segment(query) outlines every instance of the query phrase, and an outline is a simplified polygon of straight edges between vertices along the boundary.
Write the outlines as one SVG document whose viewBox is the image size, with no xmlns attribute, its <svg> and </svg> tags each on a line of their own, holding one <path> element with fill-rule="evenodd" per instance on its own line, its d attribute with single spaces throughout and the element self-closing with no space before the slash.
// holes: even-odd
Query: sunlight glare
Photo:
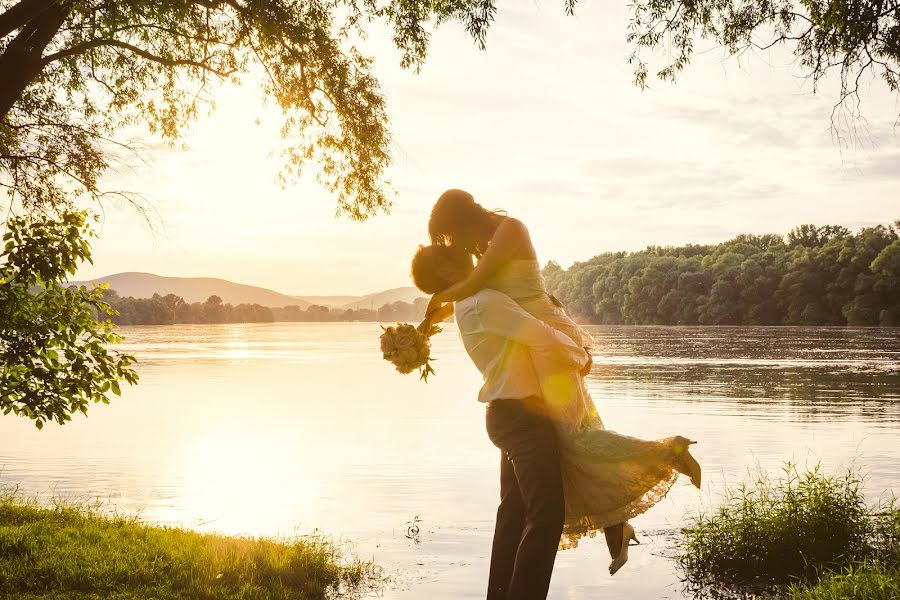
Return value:
<svg viewBox="0 0 900 600">
<path fill-rule="evenodd" d="M 184 502 L 186 513 L 196 520 L 195 526 L 208 526 L 217 531 L 255 535 L 293 535 L 298 532 L 284 530 L 285 524 L 298 522 L 316 496 L 312 484 L 290 465 L 295 465 L 301 450 L 296 436 L 279 435 L 254 427 L 228 424 L 198 436 L 186 449 L 183 462 Z"/>
</svg>

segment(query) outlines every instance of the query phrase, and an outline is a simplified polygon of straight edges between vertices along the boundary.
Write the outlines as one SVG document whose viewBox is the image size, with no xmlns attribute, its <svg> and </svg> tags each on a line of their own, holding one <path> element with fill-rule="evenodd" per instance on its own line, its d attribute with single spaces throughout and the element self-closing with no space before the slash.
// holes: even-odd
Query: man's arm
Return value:
<svg viewBox="0 0 900 600">
<path fill-rule="evenodd" d="M 581 343 L 590 356 L 591 349 L 595 346 L 595 342 L 592 336 L 585 331 L 582 326 L 575 322 L 570 315 L 564 304 L 553 294 L 548 294 L 551 300 L 557 307 L 561 309 L 568 319 L 572 321 L 572 325 L 578 330 L 582 338 Z"/>
<path fill-rule="evenodd" d="M 486 290 L 475 302 L 474 307 L 482 329 L 486 332 L 504 337 L 521 344 L 550 358 L 560 371 L 570 370 L 581 371 L 591 358 L 587 351 L 566 335 L 552 328 L 523 309 L 513 300 L 504 294 L 493 290 Z"/>
</svg>

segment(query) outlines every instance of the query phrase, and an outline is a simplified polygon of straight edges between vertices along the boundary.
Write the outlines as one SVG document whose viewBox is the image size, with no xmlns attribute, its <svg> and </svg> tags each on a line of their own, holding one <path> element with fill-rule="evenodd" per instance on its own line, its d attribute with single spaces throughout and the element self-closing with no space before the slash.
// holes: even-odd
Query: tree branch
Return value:
<svg viewBox="0 0 900 600">
<path fill-rule="evenodd" d="M 0 15 L 0 40 L 14 31 L 22 27 L 29 21 L 45 10 L 49 8 L 54 4 L 53 0 L 22 0 L 14 5 Z"/>
<path fill-rule="evenodd" d="M 150 61 L 170 67 L 181 66 L 193 66 L 215 74 L 222 78 L 227 77 L 235 73 L 235 69 L 224 71 L 215 68 L 205 62 L 188 59 L 170 59 L 156 55 L 151 52 L 128 43 L 113 39 L 98 38 L 49 55 L 44 58 L 41 65 L 45 66 L 56 61 L 80 54 L 92 49 L 102 47 L 114 47 L 126 50 Z"/>
<path fill-rule="evenodd" d="M 40 11 L 23 27 L 12 41 L 5 47 L 0 55 L 0 81 L 3 85 L 0 89 L 0 118 L 4 118 L 22 93 L 40 72 L 42 68 L 41 56 L 48 44 L 57 33 L 72 10 L 73 0 L 52 0 L 46 9 Z"/>
</svg>

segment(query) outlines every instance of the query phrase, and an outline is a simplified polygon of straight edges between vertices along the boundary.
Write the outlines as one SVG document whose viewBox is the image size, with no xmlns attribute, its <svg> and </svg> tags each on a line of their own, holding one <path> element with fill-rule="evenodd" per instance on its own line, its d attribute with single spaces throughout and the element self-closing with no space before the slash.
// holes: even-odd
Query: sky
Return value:
<svg viewBox="0 0 900 600">
<path fill-rule="evenodd" d="M 427 219 L 434 201 L 445 188 L 466 188 L 487 208 L 501 208 L 527 224 L 542 263 L 552 259 L 565 266 L 606 251 L 638 250 L 650 245 L 721 242 L 739 233 L 785 233 L 800 223 L 839 224 L 854 229 L 900 219 L 900 134 L 895 125 L 900 109 L 897 98 L 876 80 L 864 89 L 861 119 L 841 128 L 843 142 L 836 140 L 829 121 L 837 94 L 832 80 L 815 94 L 786 51 L 774 50 L 736 60 L 706 42 L 675 85 L 652 80 L 647 91 L 634 86 L 629 59 L 627 3 L 583 3 L 572 18 L 564 15 L 563 2 L 501 3 L 484 52 L 478 50 L 459 24 L 447 23 L 433 33 L 429 57 L 420 74 L 399 68 L 400 55 L 377 28 L 361 48 L 373 56 L 391 117 L 393 163 L 388 175 L 396 192 L 394 210 L 361 223 L 335 216 L 335 199 L 311 177 L 284 189 L 278 186 L 279 113 L 265 106 L 253 81 L 216 90 L 216 110 L 198 119 L 175 149 L 145 134 L 148 165 L 113 169 L 103 180 L 108 188 L 138 190 L 152 208 L 152 226 L 130 206 L 105 205 L 94 250 L 94 263 L 79 270 L 78 280 L 125 271 L 144 271 L 162 275 L 218 277 L 292 294 L 362 294 L 410 284 L 409 261 L 418 244 L 427 243 Z"/>
</svg>

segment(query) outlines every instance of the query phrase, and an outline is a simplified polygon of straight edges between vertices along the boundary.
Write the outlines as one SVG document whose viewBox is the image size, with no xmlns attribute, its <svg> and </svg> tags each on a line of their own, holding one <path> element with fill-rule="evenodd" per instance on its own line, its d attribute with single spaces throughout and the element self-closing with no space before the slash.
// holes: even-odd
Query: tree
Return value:
<svg viewBox="0 0 900 600">
<path fill-rule="evenodd" d="M 849 230 L 841 226 L 832 226 L 828 225 L 821 227 L 809 224 L 804 224 L 788 232 L 787 238 L 789 247 L 803 246 L 809 248 L 821 246 L 832 239 L 844 238 L 850 235 Z"/>
<path fill-rule="evenodd" d="M 900 298 L 900 239 L 896 239 L 888 246 L 883 249 L 871 265 L 871 270 L 879 278 L 872 288 L 884 298 Z M 895 326 L 900 325 L 900 302 L 895 302 L 892 307 L 887 301 L 884 308 L 879 312 L 879 324 L 883 326 Z"/>
<path fill-rule="evenodd" d="M 307 307 L 307 313 L 313 321 L 320 321 L 324 322 L 330 320 L 330 309 L 326 306 L 313 304 Z"/>
<path fill-rule="evenodd" d="M 634 67 L 636 84 L 647 86 L 649 67 L 642 54 L 643 50 L 666 49 L 670 60 L 655 72 L 659 79 L 672 81 L 689 64 L 697 39 L 709 39 L 722 46 L 732 55 L 784 45 L 790 47 L 798 63 L 812 81 L 814 91 L 821 79 L 834 71 L 840 79 L 840 92 L 834 108 L 850 105 L 851 110 L 857 110 L 860 88 L 871 79 L 881 79 L 891 92 L 897 93 L 900 89 L 900 6 L 897 0 L 742 0 L 735 2 L 724 0 L 639 0 L 633 4 L 633 13 L 628 40 L 635 45 L 630 61 Z"/>
<path fill-rule="evenodd" d="M 71 208 L 86 198 L 96 201 L 113 196 L 139 205 L 139 196 L 132 190 L 101 190 L 100 178 L 121 151 L 137 152 L 121 139 L 128 126 L 143 125 L 173 144 L 203 107 L 211 107 L 214 83 L 238 81 L 250 73 L 263 77 L 262 94 L 279 106 L 284 116 L 282 131 L 287 141 L 282 179 L 293 179 L 312 162 L 318 179 L 335 194 L 338 211 L 360 221 L 392 204 L 384 179 L 390 141 L 385 103 L 368 59 L 354 44 L 374 20 L 390 26 L 404 66 L 418 68 L 425 59 L 430 22 L 460 21 L 480 46 L 495 12 L 491 0 L 418 1 L 292 0 L 0 0 L 0 208 L 25 216 L 5 224 L 14 242 L 41 238 L 64 239 L 68 255 L 40 256 L 50 248 L 29 247 L 27 253 L 10 254 L 9 270 L 22 258 L 52 268 L 57 280 L 39 272 L 18 275 L 19 283 L 5 284 L 0 327 L 11 336 L 63 344 L 57 332 L 73 328 L 88 336 L 88 346 L 74 339 L 65 341 L 65 360 L 25 342 L 4 360 L 0 397 L 9 409 L 35 419 L 39 425 L 49 418 L 65 423 L 69 412 L 84 409 L 86 401 L 99 399 L 106 388 L 118 392 L 119 381 L 137 381 L 125 355 L 110 364 L 101 344 L 117 340 L 106 321 L 89 321 L 90 307 L 105 315 L 101 292 L 64 291 L 60 284 L 89 253 L 80 225 L 73 228 Z M 184 306 L 165 307 L 160 299 L 133 304 L 141 319 L 180 317 L 193 311 Z M 66 391 L 52 386 L 47 372 L 58 367 L 66 374 L 101 368 L 100 375 Z M 34 294 L 22 281 L 38 276 L 39 291 Z M 224 307 L 210 307 L 211 316 L 219 318 Z M 55 302 L 54 314 L 40 312 Z M 70 324 L 59 320 L 58 314 L 74 320 Z"/>
<path fill-rule="evenodd" d="M 802 226 L 793 230 L 786 239 L 772 235 L 740 235 L 719 245 L 667 247 L 652 246 L 635 253 L 603 254 L 564 270 L 556 266 L 545 268 L 547 289 L 558 296 L 574 314 L 587 321 L 605 324 L 754 325 L 892 325 L 900 320 L 900 226 L 894 225 L 864 228 L 854 235 L 840 226 Z"/>
<path fill-rule="evenodd" d="M 31 419 L 39 429 L 49 420 L 63 425 L 76 411 L 86 415 L 90 402 L 108 403 L 107 393 L 120 394 L 119 381 L 136 384 L 138 376 L 131 367 L 135 359 L 127 354 L 107 350 L 105 346 L 119 340 L 108 320 L 97 321 L 97 314 L 106 314 L 112 310 L 103 298 L 103 288 L 63 287 L 57 283 L 63 276 L 73 274 L 80 260 L 90 260 L 89 246 L 83 239 L 89 232 L 84 213 L 68 212 L 55 219 L 14 218 L 9 221 L 0 261 L 0 313 L 3 317 L 3 326 L 0 330 L 0 410 Z"/>
<path fill-rule="evenodd" d="M 208 323 L 222 323 L 227 322 L 226 315 L 227 309 L 221 297 L 217 295 L 210 295 L 202 306 L 202 313 L 201 322 Z"/>
<path fill-rule="evenodd" d="M 460 21 L 481 46 L 495 10 L 491 0 L 357 2 L 353 0 L 294 2 L 287 0 L 137 0 L 123 3 L 103 0 L 0 0 L 0 183 L 26 206 L 57 206 L 77 193 L 103 196 L 97 182 L 111 160 L 110 146 L 125 125 L 144 123 L 167 140 L 175 142 L 202 107 L 212 105 L 211 93 L 214 82 L 237 81 L 251 71 L 263 75 L 262 94 L 277 103 L 284 115 L 283 134 L 290 141 L 283 176 L 294 177 L 311 161 L 319 166 L 318 178 L 336 195 L 339 211 L 361 220 L 391 205 L 382 178 L 389 159 L 389 137 L 384 100 L 368 59 L 353 44 L 372 20 L 389 24 L 404 66 L 418 68 L 426 58 L 429 22 Z"/>
</svg>

